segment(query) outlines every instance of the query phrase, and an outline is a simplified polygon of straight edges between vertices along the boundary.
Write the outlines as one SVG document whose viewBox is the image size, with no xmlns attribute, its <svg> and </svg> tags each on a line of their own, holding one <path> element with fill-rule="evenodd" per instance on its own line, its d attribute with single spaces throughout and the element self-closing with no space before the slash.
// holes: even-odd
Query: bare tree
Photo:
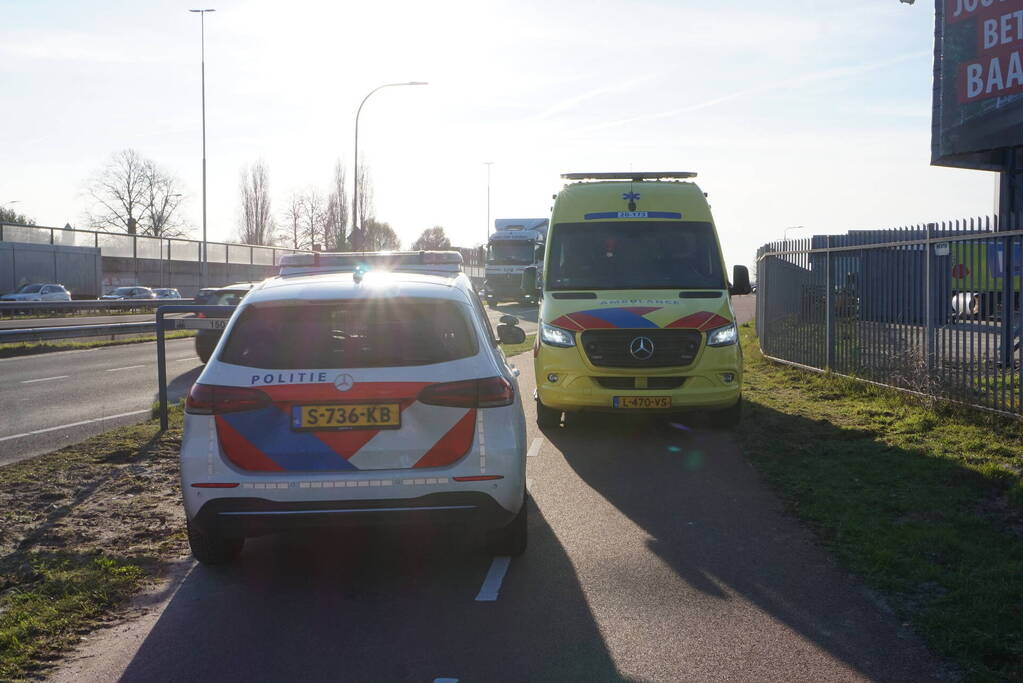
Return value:
<svg viewBox="0 0 1023 683">
<path fill-rule="evenodd" d="M 134 149 L 126 149 L 114 154 L 103 168 L 92 177 L 87 186 L 87 193 L 94 201 L 94 205 L 87 215 L 90 223 L 94 228 L 123 230 L 130 234 L 137 234 L 139 220 L 143 217 L 145 210 L 146 178 L 145 161 Z"/>
<path fill-rule="evenodd" d="M 346 231 L 349 215 L 348 197 L 346 190 L 346 170 L 338 158 L 334 170 L 333 185 L 328 195 L 325 209 L 323 230 L 325 247 L 329 249 L 341 251 L 349 247 Z"/>
<path fill-rule="evenodd" d="M 353 227 L 350 239 L 353 249 L 357 251 L 368 251 L 373 250 L 372 243 L 367 225 L 367 221 L 371 221 L 374 213 L 373 204 L 373 192 L 370 180 L 368 166 L 365 162 L 361 162 L 356 170 L 358 182 L 357 192 L 358 215 L 353 217 Z"/>
<path fill-rule="evenodd" d="M 322 197 L 316 189 L 310 188 L 300 197 L 303 214 L 302 228 L 303 232 L 302 237 L 304 243 L 314 250 L 318 245 L 321 249 L 323 245 L 324 201 Z"/>
<path fill-rule="evenodd" d="M 440 226 L 434 226 L 423 231 L 423 232 L 410 247 L 414 250 L 444 250 L 451 249 L 451 240 L 445 235 L 444 228 Z"/>
<path fill-rule="evenodd" d="M 301 194 L 293 193 L 290 199 L 285 215 L 285 220 L 287 227 L 291 232 L 291 236 L 292 248 L 297 250 L 303 247 L 304 243 L 300 232 L 302 227 L 304 216 L 304 206 Z"/>
<path fill-rule="evenodd" d="M 269 245 L 274 243 L 275 222 L 272 215 L 268 171 L 265 163 L 261 158 L 247 168 L 243 168 L 241 174 L 241 213 L 240 238 L 243 243 L 255 245 Z"/>
<path fill-rule="evenodd" d="M 178 180 L 149 160 L 144 160 L 143 165 L 143 219 L 140 224 L 140 233 L 157 237 L 177 237 L 186 234 L 186 222 L 177 212 L 184 195 L 180 191 Z"/>
<path fill-rule="evenodd" d="M 369 217 L 364 224 L 365 244 L 365 251 L 395 250 L 400 249 L 401 244 L 400 240 L 394 230 L 386 223 L 377 221 L 374 217 Z"/>
</svg>

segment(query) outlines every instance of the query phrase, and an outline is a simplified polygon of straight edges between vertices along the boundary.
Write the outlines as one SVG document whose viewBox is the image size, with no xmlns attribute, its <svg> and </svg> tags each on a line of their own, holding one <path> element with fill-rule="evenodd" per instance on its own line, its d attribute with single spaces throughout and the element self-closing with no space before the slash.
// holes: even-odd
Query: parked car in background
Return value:
<svg viewBox="0 0 1023 683">
<path fill-rule="evenodd" d="M 0 301 L 70 301 L 71 297 L 70 293 L 62 284 L 46 283 L 25 284 L 14 292 L 0 296 Z"/>
<path fill-rule="evenodd" d="M 141 300 L 158 298 L 154 291 L 148 287 L 138 286 L 125 286 L 118 287 L 111 292 L 100 297 L 101 300 L 122 300 L 137 299 Z"/>
<path fill-rule="evenodd" d="M 158 299 L 181 299 L 182 297 L 179 291 L 174 288 L 155 288 L 153 291 Z"/>
<path fill-rule="evenodd" d="M 257 283 L 237 283 L 219 288 L 206 288 L 201 290 L 196 294 L 195 301 L 196 305 L 207 305 L 236 306 Z M 223 329 L 202 329 L 197 331 L 195 339 L 196 351 L 200 359 L 204 364 L 208 361 L 212 354 L 223 333 Z M 199 313 L 196 317 L 207 317 L 203 314 Z"/>
</svg>

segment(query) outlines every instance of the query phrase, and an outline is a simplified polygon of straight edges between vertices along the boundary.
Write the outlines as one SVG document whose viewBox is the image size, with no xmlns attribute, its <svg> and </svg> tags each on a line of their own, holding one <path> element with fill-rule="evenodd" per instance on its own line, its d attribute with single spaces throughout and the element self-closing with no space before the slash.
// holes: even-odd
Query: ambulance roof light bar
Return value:
<svg viewBox="0 0 1023 683">
<path fill-rule="evenodd" d="M 594 173 L 569 173 L 561 174 L 562 178 L 568 180 L 598 180 L 637 181 L 668 179 L 688 179 L 697 177 L 696 172 L 596 172 Z"/>
<path fill-rule="evenodd" d="M 373 270 L 416 272 L 453 275 L 462 272 L 463 257 L 461 253 L 456 251 L 410 251 L 408 252 L 318 252 L 283 255 L 280 260 L 280 272 L 281 276 L 327 272 L 362 272 Z"/>
</svg>

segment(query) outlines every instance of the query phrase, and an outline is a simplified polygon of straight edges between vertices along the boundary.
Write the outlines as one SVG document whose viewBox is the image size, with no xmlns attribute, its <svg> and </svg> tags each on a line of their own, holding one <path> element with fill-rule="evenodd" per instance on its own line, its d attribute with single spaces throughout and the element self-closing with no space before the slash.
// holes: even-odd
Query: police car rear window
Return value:
<svg viewBox="0 0 1023 683">
<path fill-rule="evenodd" d="M 295 304 L 252 304 L 242 311 L 219 358 L 222 362 L 250 367 L 270 369 L 397 367 L 433 364 L 473 356 L 478 352 L 476 336 L 461 309 L 455 302 L 429 299 L 391 299 L 368 301 L 314 302 Z"/>
</svg>

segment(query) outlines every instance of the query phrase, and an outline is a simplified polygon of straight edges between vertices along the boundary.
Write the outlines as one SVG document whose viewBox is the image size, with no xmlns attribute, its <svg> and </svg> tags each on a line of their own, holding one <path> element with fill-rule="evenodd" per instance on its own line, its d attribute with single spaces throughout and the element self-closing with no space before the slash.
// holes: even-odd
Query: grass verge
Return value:
<svg viewBox="0 0 1023 683">
<path fill-rule="evenodd" d="M 76 350 L 149 342 L 155 341 L 155 335 L 145 335 L 137 337 L 109 340 L 95 340 L 79 342 L 69 341 L 24 342 L 18 343 L 0 344 L 0 358 L 40 354 L 57 351 Z M 184 330 L 165 333 L 167 340 L 191 337 L 195 336 L 195 331 Z"/>
<path fill-rule="evenodd" d="M 180 443 L 181 412 L 171 411 L 172 429 L 161 435 L 155 422 L 119 428 L 57 452 L 0 468 L 0 681 L 36 677 L 61 652 L 75 645 L 83 634 L 111 619 L 143 585 L 159 576 L 168 561 L 187 553 L 182 512 L 177 487 L 177 456 Z"/>
<path fill-rule="evenodd" d="M 761 355 L 751 326 L 742 329 L 746 366 L 744 394 L 748 406 L 738 436 L 748 457 L 780 493 L 793 513 L 811 524 L 824 544 L 847 566 L 884 595 L 899 616 L 912 624 L 934 651 L 960 666 L 970 680 L 1023 680 L 1023 424 L 953 406 L 930 405 L 901 393 L 825 374 L 812 373 L 768 362 Z"/>
<path fill-rule="evenodd" d="M 526 336 L 526 340 L 520 344 L 502 344 L 501 348 L 507 358 L 533 349 L 536 334 L 531 334 Z"/>
</svg>

